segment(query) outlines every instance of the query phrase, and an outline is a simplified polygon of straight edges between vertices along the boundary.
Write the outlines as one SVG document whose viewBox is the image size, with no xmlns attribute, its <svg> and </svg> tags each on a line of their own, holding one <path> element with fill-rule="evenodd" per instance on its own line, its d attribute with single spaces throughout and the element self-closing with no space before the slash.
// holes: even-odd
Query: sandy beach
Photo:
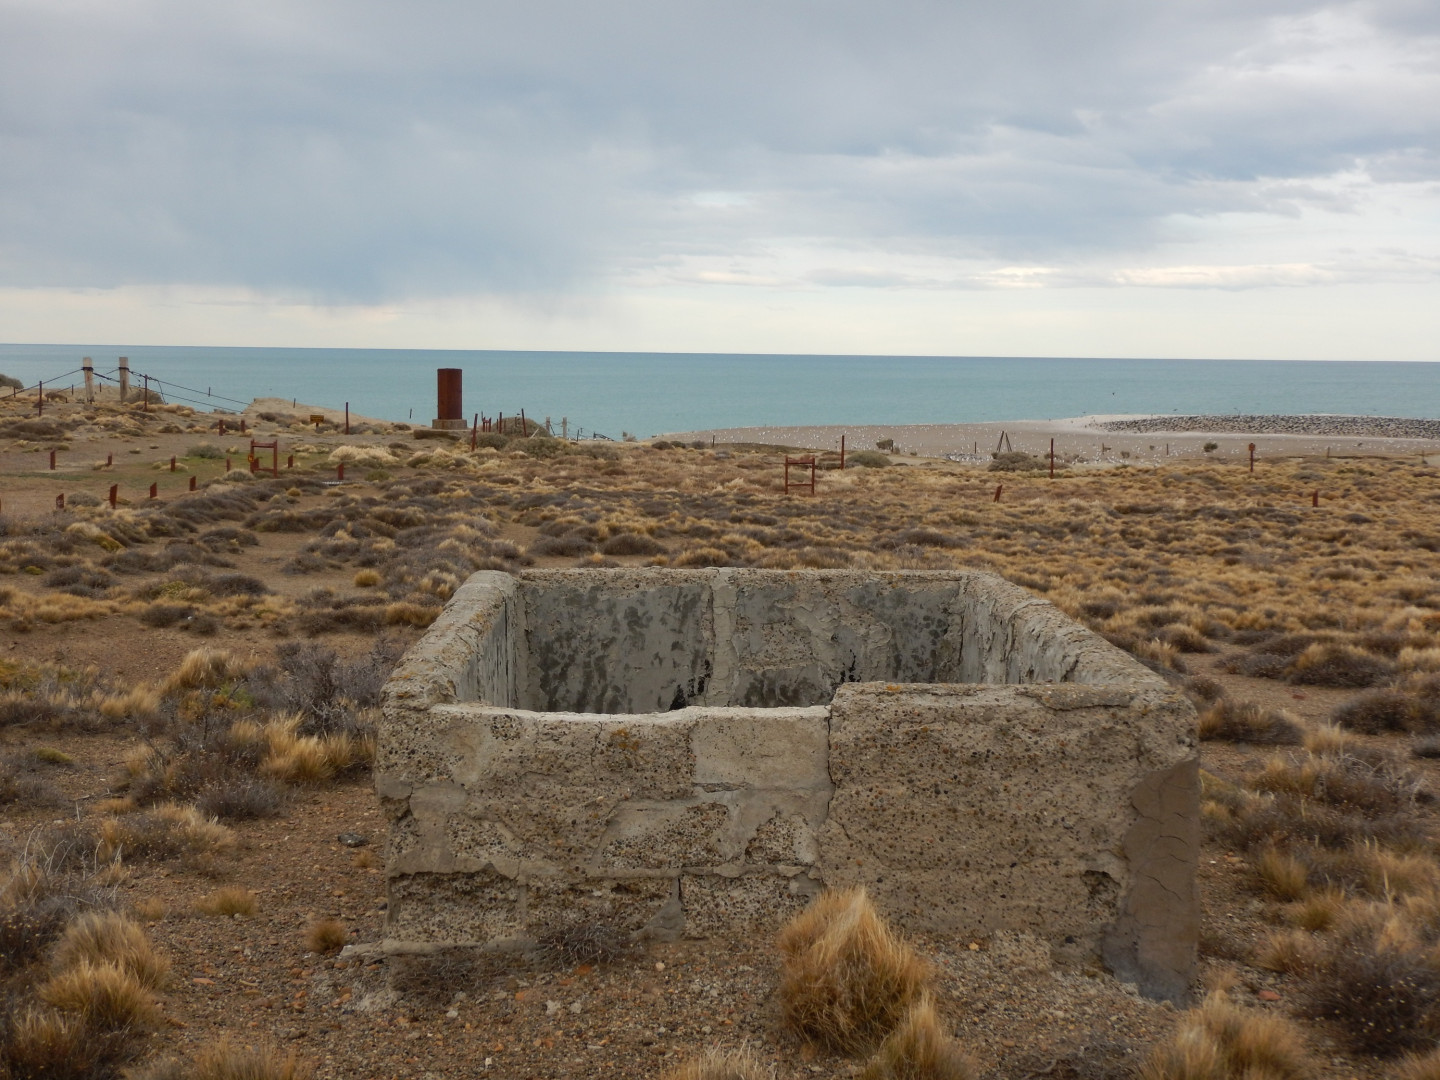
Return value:
<svg viewBox="0 0 1440 1080">
<path fill-rule="evenodd" d="M 986 461 L 998 447 L 1040 455 L 1049 453 L 1052 438 L 1057 456 L 1080 464 L 1157 463 L 1169 458 L 1205 457 L 1204 444 L 1218 443 L 1210 457 L 1244 457 L 1253 441 L 1259 455 L 1383 455 L 1440 453 L 1440 437 L 1419 438 L 1392 434 L 1395 423 L 1384 418 L 1279 417 L 1257 418 L 1252 431 L 1236 431 L 1235 417 L 1179 418 L 1115 415 L 1094 415 L 1053 420 L 1018 420 L 962 424 L 781 426 L 734 428 L 666 434 L 663 438 L 686 441 L 714 439 L 716 443 L 766 443 L 820 450 L 838 450 L 842 434 L 848 451 L 869 450 L 885 439 L 894 440 L 894 453 L 963 461 Z M 1166 421 L 1214 421 L 1201 426 L 1212 430 L 1164 430 Z M 1340 418 L 1358 434 L 1324 433 Z M 1124 425 L 1155 430 L 1115 430 L 1108 425 Z"/>
</svg>

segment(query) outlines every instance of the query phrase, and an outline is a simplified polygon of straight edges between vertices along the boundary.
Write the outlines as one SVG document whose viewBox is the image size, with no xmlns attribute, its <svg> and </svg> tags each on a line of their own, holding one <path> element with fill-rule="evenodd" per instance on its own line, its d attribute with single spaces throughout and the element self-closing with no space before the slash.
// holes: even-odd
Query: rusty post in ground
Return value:
<svg viewBox="0 0 1440 1080">
<path fill-rule="evenodd" d="M 994 494 L 993 501 L 998 504 L 1001 500 L 1001 495 L 1003 488 L 1003 484 L 998 484 Z"/>
<path fill-rule="evenodd" d="M 344 463 L 340 462 L 337 466 L 337 480 L 342 481 L 344 480 Z"/>
<path fill-rule="evenodd" d="M 522 407 L 520 413 L 522 424 L 521 436 L 527 439 L 530 435 L 528 430 L 528 426 L 523 408 Z"/>
<path fill-rule="evenodd" d="M 43 380 L 37 384 L 37 416 L 43 416 Z"/>
<path fill-rule="evenodd" d="M 472 452 L 476 449 L 479 427 L 479 413 L 477 412 L 474 416 L 472 428 L 472 434 L 470 444 L 470 449 Z"/>
<path fill-rule="evenodd" d="M 1054 478 L 1054 461 L 1055 457 L 1054 444 L 1054 438 L 1051 438 L 1050 442 L 1049 463 L 1049 478 L 1053 480 Z"/>
<path fill-rule="evenodd" d="M 111 468 L 113 465 L 113 452 L 111 453 L 107 453 L 106 466 Z"/>
<path fill-rule="evenodd" d="M 287 458 L 287 469 L 294 469 L 294 455 L 290 454 Z"/>
<path fill-rule="evenodd" d="M 218 436 L 224 436 L 225 432 L 225 426 L 223 418 L 218 421 Z"/>
<path fill-rule="evenodd" d="M 142 403 L 142 411 L 148 412 L 148 387 L 149 375 L 141 375 L 144 384 L 142 394 L 143 394 Z M 243 420 L 242 427 L 243 429 Z"/>
<path fill-rule="evenodd" d="M 843 471 L 845 467 L 846 449 L 846 436 L 842 433 L 840 444 L 840 461 L 839 468 Z M 713 435 L 712 437 L 712 449 L 713 447 Z"/>
<path fill-rule="evenodd" d="M 503 411 L 497 414 L 497 421 L 496 432 L 502 435 L 504 434 L 504 422 Z"/>
<path fill-rule="evenodd" d="M 1319 493 L 1317 488 L 1312 494 L 1312 507 L 1319 507 Z"/>
<path fill-rule="evenodd" d="M 149 495 L 150 500 L 158 497 L 158 484 L 153 482 L 150 486 Z"/>
<path fill-rule="evenodd" d="M 109 504 L 113 510 L 117 506 L 118 498 L 118 484 L 112 484 L 109 489 L 108 498 Z"/>
<path fill-rule="evenodd" d="M 1249 457 L 1249 472 L 1253 474 L 1254 468 L 1255 453 L 1257 444 L 1251 443 L 1248 445 Z"/>
<path fill-rule="evenodd" d="M 53 449 L 49 451 L 49 469 L 53 471 L 56 469 L 56 451 Z"/>
<path fill-rule="evenodd" d="M 442 430 L 462 430 L 466 427 L 463 417 L 462 384 L 462 370 L 458 368 L 438 368 L 437 373 L 437 412 L 431 428 Z"/>
<path fill-rule="evenodd" d="M 196 476 L 192 474 L 189 478 L 189 490 L 193 491 L 197 490 L 197 480 Z"/>
<path fill-rule="evenodd" d="M 65 509 L 65 497 L 63 493 L 56 495 L 55 507 L 57 510 L 61 510 Z"/>
<path fill-rule="evenodd" d="M 344 428 L 344 434 L 348 436 L 350 433 L 350 429 L 349 406 L 347 401 L 344 406 L 345 415 Z"/>
<path fill-rule="evenodd" d="M 225 460 L 225 470 L 228 474 L 232 467 L 231 460 L 228 456 Z"/>
<path fill-rule="evenodd" d="M 173 454 L 170 463 L 170 471 L 173 472 L 177 471 L 177 458 Z"/>
</svg>

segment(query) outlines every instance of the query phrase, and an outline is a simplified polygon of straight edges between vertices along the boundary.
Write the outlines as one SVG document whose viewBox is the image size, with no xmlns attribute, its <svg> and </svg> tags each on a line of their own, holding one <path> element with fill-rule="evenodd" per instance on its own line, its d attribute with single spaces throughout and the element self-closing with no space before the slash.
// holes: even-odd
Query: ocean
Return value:
<svg viewBox="0 0 1440 1080">
<path fill-rule="evenodd" d="M 435 368 L 462 368 L 465 413 L 526 415 L 559 426 L 568 417 L 571 432 L 650 435 L 724 427 L 835 424 L 874 425 L 1061 418 L 1100 413 L 1265 414 L 1337 413 L 1431 418 L 1440 416 L 1440 363 L 888 356 L 848 356 L 180 347 L 0 344 L 0 372 L 32 384 L 41 379 L 64 386 L 78 382 L 81 357 L 92 356 L 97 372 L 114 372 L 118 356 L 128 356 L 132 372 L 148 374 L 169 400 L 205 407 L 239 408 L 255 397 L 278 397 L 338 408 L 348 401 L 353 414 L 428 424 L 436 410 Z"/>
</svg>

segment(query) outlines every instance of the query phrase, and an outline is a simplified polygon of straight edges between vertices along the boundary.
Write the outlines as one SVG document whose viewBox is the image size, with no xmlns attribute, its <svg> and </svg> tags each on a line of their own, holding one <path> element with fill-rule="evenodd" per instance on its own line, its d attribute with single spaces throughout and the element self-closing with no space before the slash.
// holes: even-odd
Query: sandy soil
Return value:
<svg viewBox="0 0 1440 1080">
<path fill-rule="evenodd" d="M 1220 444 L 1212 456 L 1245 459 L 1250 441 L 1257 445 L 1257 457 L 1326 454 L 1341 456 L 1383 454 L 1440 454 L 1440 441 L 1388 438 L 1359 439 L 1277 434 L 1133 433 L 1101 430 L 1096 424 L 1129 417 L 1090 416 L 1055 420 L 1017 420 L 970 424 L 807 426 L 731 428 L 667 434 L 662 438 L 686 441 L 715 439 L 716 444 L 745 442 L 773 444 L 836 452 L 844 435 L 847 452 L 875 449 L 878 441 L 893 439 L 896 453 L 970 461 L 988 460 L 997 447 L 1046 456 L 1053 438 L 1056 457 L 1085 464 L 1155 464 L 1169 457 L 1205 457 L 1203 446 L 1210 441 Z M 1000 445 L 1003 437 L 1008 435 L 1008 446 Z"/>
</svg>

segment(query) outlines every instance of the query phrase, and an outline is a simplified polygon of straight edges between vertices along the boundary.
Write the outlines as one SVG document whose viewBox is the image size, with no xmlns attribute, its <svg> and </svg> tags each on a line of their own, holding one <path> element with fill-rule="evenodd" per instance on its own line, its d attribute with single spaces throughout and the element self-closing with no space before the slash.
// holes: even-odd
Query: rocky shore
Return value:
<svg viewBox="0 0 1440 1080">
<path fill-rule="evenodd" d="M 1183 432 L 1389 438 L 1440 439 L 1440 419 L 1429 419 L 1322 414 L 1318 415 L 1215 415 L 1159 416 L 1108 421 L 1096 424 L 1101 430 L 1142 433 Z"/>
</svg>

